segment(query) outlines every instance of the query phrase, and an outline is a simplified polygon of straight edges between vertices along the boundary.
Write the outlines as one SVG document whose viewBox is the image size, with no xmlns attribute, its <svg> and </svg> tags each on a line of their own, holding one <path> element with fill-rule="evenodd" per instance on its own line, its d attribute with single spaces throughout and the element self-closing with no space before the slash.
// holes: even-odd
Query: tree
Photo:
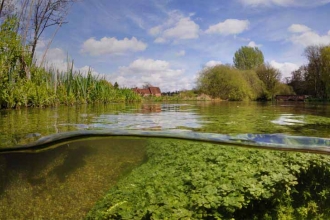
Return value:
<svg viewBox="0 0 330 220">
<path fill-rule="evenodd" d="M 308 86 L 306 80 L 307 70 L 307 66 L 302 66 L 297 70 L 293 71 L 291 74 L 291 79 L 286 83 L 290 86 L 291 86 L 297 95 L 304 95 L 311 94 L 309 90 L 308 92 Z"/>
<path fill-rule="evenodd" d="M 0 10 L 0 17 L 1 17 L 4 6 L 5 0 L 3 0 L 1 1 Z"/>
<path fill-rule="evenodd" d="M 56 25 L 60 26 L 66 22 L 64 20 L 72 3 L 76 1 L 74 0 L 31 0 L 31 4 L 33 4 L 32 21 L 32 29 L 31 50 L 31 58 L 34 58 L 36 48 L 38 41 L 46 28 Z"/>
<path fill-rule="evenodd" d="M 269 64 L 268 63 L 260 66 L 256 69 L 256 72 L 259 78 L 265 85 L 267 90 L 270 94 L 272 98 L 273 98 L 277 91 L 279 84 L 280 84 L 281 74 L 279 70 L 273 67 Z"/>
<path fill-rule="evenodd" d="M 9 15 L 14 11 L 15 7 L 15 6 L 12 0 L 0 0 L 0 18 L 3 17 L 5 17 Z"/>
<path fill-rule="evenodd" d="M 264 57 L 262 51 L 257 48 L 258 47 L 253 47 L 243 46 L 237 51 L 236 51 L 233 59 L 234 65 L 237 69 L 246 70 L 248 70 L 253 69 L 258 67 L 264 63 Z"/>
<path fill-rule="evenodd" d="M 305 50 L 304 54 L 308 60 L 308 64 L 300 67 L 299 69 L 291 73 L 291 78 L 288 83 L 288 85 L 292 86 L 295 92 L 300 95 L 306 94 L 314 96 L 315 98 L 324 99 L 330 99 L 330 46 L 313 46 L 308 46 Z"/>
<path fill-rule="evenodd" d="M 304 54 L 308 60 L 306 80 L 307 82 L 308 88 L 311 92 L 311 96 L 312 95 L 319 98 L 324 98 L 325 94 L 325 88 L 321 78 L 322 65 L 321 56 L 321 51 L 322 47 L 320 46 L 308 46 L 305 50 Z"/>
<path fill-rule="evenodd" d="M 322 63 L 321 70 L 321 79 L 323 83 L 325 91 L 325 96 L 322 98 L 327 99 L 329 99 L 330 97 L 330 46 L 326 46 L 326 47 L 321 48 L 320 54 L 321 60 L 321 65 Z"/>
<path fill-rule="evenodd" d="M 153 87 L 151 83 L 147 82 L 146 81 L 142 87 L 145 89 L 150 88 L 148 87 Z"/>
<path fill-rule="evenodd" d="M 46 29 L 53 26 L 56 26 L 52 39 L 49 42 L 46 48 L 45 53 L 46 53 L 50 45 L 58 30 L 62 24 L 67 23 L 64 20 L 73 2 L 78 1 L 76 0 L 11 0 L 0 0 L 0 16 L 4 16 L 8 17 L 13 16 L 18 18 L 17 33 L 21 34 L 20 35 L 24 49 L 28 41 L 29 51 L 25 51 L 24 53 L 29 54 L 29 59 L 35 62 L 35 54 L 37 45 L 40 38 Z M 26 74 L 26 78 L 29 79 L 31 78 L 30 70 L 30 66 L 28 65 L 26 60 L 22 59 L 21 62 L 24 66 Z"/>
<path fill-rule="evenodd" d="M 120 88 L 119 87 L 118 83 L 116 82 L 115 81 L 114 88 L 116 89 Z"/>
<path fill-rule="evenodd" d="M 241 71 L 238 70 L 229 66 L 221 65 L 217 66 L 203 69 L 199 76 L 197 80 L 197 89 L 202 92 L 215 98 L 220 98 L 226 100 L 240 101 L 247 99 L 253 99 L 253 93 L 251 88 L 247 82 L 244 78 Z"/>
<path fill-rule="evenodd" d="M 267 92 L 266 88 L 264 84 L 259 78 L 255 71 L 253 70 L 245 70 L 247 71 L 243 71 L 242 74 L 245 79 L 250 86 L 253 92 L 252 95 L 253 93 L 252 99 L 255 100 L 261 99 L 263 100 L 267 100 Z"/>
</svg>

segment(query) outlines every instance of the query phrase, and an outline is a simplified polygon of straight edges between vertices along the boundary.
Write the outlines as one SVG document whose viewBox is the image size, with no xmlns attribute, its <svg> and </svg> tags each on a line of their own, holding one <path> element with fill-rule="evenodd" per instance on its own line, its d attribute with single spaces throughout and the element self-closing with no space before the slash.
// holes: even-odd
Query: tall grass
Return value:
<svg viewBox="0 0 330 220">
<path fill-rule="evenodd" d="M 15 31 L 17 23 L 15 19 L 7 19 L 0 27 L 0 108 L 18 108 L 22 106 L 44 107 L 49 106 L 53 106 L 59 104 L 72 105 L 76 104 L 93 103 L 130 102 L 137 102 L 141 101 L 141 96 L 129 89 L 116 89 L 104 78 L 93 74 L 90 68 L 86 74 L 79 71 L 74 71 L 74 63 L 68 61 L 67 71 L 61 72 L 55 68 L 46 68 L 37 66 L 29 57 L 28 48 L 22 47 L 21 37 Z M 29 74 L 31 78 L 26 77 Z"/>
<path fill-rule="evenodd" d="M 29 80 L 18 78 L 9 83 L 5 84 L 0 81 L 5 89 L 6 93 L 2 93 L 0 100 L 2 108 L 18 108 L 22 106 L 42 107 L 58 105 L 59 104 L 72 105 L 76 104 L 99 103 L 141 102 L 141 97 L 130 89 L 126 88 L 122 89 L 115 89 L 111 83 L 98 75 L 94 75 L 90 69 L 86 74 L 77 71 L 73 72 L 73 66 L 66 72 L 60 72 L 55 69 L 34 68 L 32 71 L 32 78 Z"/>
</svg>

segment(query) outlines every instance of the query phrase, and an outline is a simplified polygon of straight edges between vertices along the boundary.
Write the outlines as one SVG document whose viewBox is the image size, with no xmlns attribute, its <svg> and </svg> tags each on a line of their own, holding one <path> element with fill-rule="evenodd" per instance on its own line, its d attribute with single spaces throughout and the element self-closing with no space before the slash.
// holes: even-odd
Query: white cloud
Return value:
<svg viewBox="0 0 330 220">
<path fill-rule="evenodd" d="M 193 87 L 194 83 L 193 79 L 183 75 L 185 71 L 184 69 L 172 69 L 169 62 L 163 60 L 143 59 L 137 59 L 127 66 L 119 67 L 115 74 L 108 75 L 108 79 L 112 82 L 117 82 L 122 87 L 142 87 L 145 83 L 149 83 L 154 86 L 158 86 L 163 91 L 172 91 L 186 89 L 190 89 Z"/>
<path fill-rule="evenodd" d="M 59 48 L 49 48 L 44 58 L 44 52 L 46 46 L 47 45 L 41 42 L 40 46 L 37 48 L 36 52 L 37 64 L 40 65 L 43 59 L 43 64 L 42 65 L 46 68 L 58 70 L 58 71 L 63 73 L 68 71 L 68 68 L 71 68 L 72 64 L 66 52 L 63 49 Z M 92 75 L 102 77 L 104 77 L 104 74 L 101 74 L 97 72 L 92 68 L 88 66 L 85 66 L 81 68 L 77 68 L 73 63 L 73 70 L 74 72 L 79 71 L 81 74 L 86 75 L 90 70 L 92 74 Z M 68 64 L 68 59 L 69 59 L 69 63 Z"/>
<path fill-rule="evenodd" d="M 159 35 L 161 32 L 161 26 L 156 26 L 152 28 L 148 31 L 150 35 L 155 36 Z"/>
<path fill-rule="evenodd" d="M 246 46 L 251 47 L 260 47 L 258 48 L 262 47 L 262 44 L 257 44 L 253 41 L 250 41 L 248 45 Z"/>
<path fill-rule="evenodd" d="M 169 13 L 169 19 L 162 24 L 149 29 L 149 34 L 156 37 L 155 43 L 163 43 L 167 41 L 172 40 L 176 41 L 179 40 L 183 40 L 194 39 L 199 38 L 199 33 L 200 29 L 198 24 L 197 24 L 192 20 L 191 19 L 192 14 L 191 13 L 188 17 L 184 17 L 180 12 L 176 11 L 173 11 Z"/>
<path fill-rule="evenodd" d="M 205 67 L 212 67 L 217 65 L 221 65 L 223 63 L 221 61 L 211 60 L 212 61 L 208 61 L 205 65 Z"/>
<path fill-rule="evenodd" d="M 161 37 L 157 37 L 159 38 L 156 38 L 154 42 L 157 43 L 165 43 L 166 41 L 166 39 Z"/>
<path fill-rule="evenodd" d="M 330 31 L 328 31 L 326 35 L 320 35 L 308 27 L 303 25 L 295 24 L 295 26 L 291 25 L 288 30 L 295 33 L 288 39 L 295 44 L 301 45 L 305 47 L 312 45 L 325 45 L 330 44 Z"/>
<path fill-rule="evenodd" d="M 186 18 L 181 18 L 176 24 L 174 27 L 167 29 L 164 31 L 163 35 L 165 38 L 184 39 L 194 39 L 199 37 L 198 31 L 199 33 L 199 27 L 195 22 L 190 19 L 190 17 L 184 17 Z"/>
<path fill-rule="evenodd" d="M 292 24 L 288 29 L 290 32 L 295 33 L 302 33 L 307 32 L 311 30 L 310 28 L 304 25 L 298 24 Z"/>
<path fill-rule="evenodd" d="M 298 65 L 293 63 L 287 62 L 281 63 L 277 62 L 274 60 L 273 59 L 270 63 L 270 65 L 274 67 L 275 68 L 279 69 L 282 74 L 282 79 L 286 78 L 287 77 L 291 77 L 291 72 L 292 72 L 298 69 L 299 67 Z"/>
<path fill-rule="evenodd" d="M 286 0 L 240 0 L 240 1 L 243 5 L 255 7 L 258 6 L 277 6 L 288 7 L 292 6 L 303 7 L 313 7 L 328 4 L 326 3 L 330 3 L 330 0 Z"/>
<path fill-rule="evenodd" d="M 105 77 L 105 74 L 101 74 L 91 67 L 89 66 L 84 66 L 78 69 L 75 70 L 79 71 L 82 75 L 86 76 L 89 72 L 94 76 L 98 76 L 97 77 L 101 78 Z"/>
<path fill-rule="evenodd" d="M 53 68 L 60 71 L 61 72 L 66 72 L 68 68 L 67 58 L 67 54 L 60 48 L 52 48 L 48 49 L 47 53 L 44 58 L 44 52 L 45 48 L 43 46 L 36 51 L 37 64 L 40 65 L 42 61 L 43 63 L 42 65 L 46 67 L 47 68 Z"/>
<path fill-rule="evenodd" d="M 107 54 L 123 54 L 123 53 L 131 51 L 132 52 L 143 51 L 147 48 L 147 44 L 143 43 L 143 42 L 138 40 L 134 37 L 130 38 L 132 39 L 125 38 L 122 40 L 118 40 L 115 38 L 110 38 L 104 37 L 98 41 L 93 38 L 86 40 L 83 44 L 81 52 L 83 53 L 87 53 L 93 56 L 95 56 Z"/>
<path fill-rule="evenodd" d="M 185 56 L 185 50 L 181 50 L 175 54 L 177 55 L 176 56 L 180 57 L 181 56 Z"/>
<path fill-rule="evenodd" d="M 233 35 L 241 33 L 246 30 L 248 29 L 249 25 L 250 24 L 248 20 L 229 19 L 228 19 L 223 22 L 221 22 L 217 24 L 209 26 L 209 27 L 205 32 L 209 34 L 213 34 L 228 35 Z"/>
</svg>

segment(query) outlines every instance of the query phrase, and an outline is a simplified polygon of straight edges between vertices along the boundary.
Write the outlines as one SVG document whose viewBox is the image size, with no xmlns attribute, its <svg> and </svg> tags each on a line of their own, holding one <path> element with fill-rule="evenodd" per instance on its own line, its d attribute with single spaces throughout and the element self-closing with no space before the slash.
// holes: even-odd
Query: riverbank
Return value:
<svg viewBox="0 0 330 220">
<path fill-rule="evenodd" d="M 143 97 L 143 101 L 148 102 L 158 102 L 177 101 L 221 101 L 221 99 L 219 98 L 212 98 L 209 96 L 205 94 L 198 94 L 191 91 L 185 91 L 181 92 L 178 92 L 180 93 L 174 95 L 170 95 L 154 96 L 149 96 Z"/>
<path fill-rule="evenodd" d="M 74 72 L 72 69 L 64 73 L 59 73 L 55 71 L 48 71 L 38 68 L 34 73 L 32 79 L 29 80 L 17 77 L 15 80 L 7 81 L 0 79 L 0 109 L 6 109 L 26 107 L 46 107 L 60 105 L 69 105 L 93 103 L 118 103 L 141 102 L 141 97 L 130 89 L 124 88 L 122 89 L 114 88 L 112 84 L 103 78 L 93 75 L 89 70 L 86 75 L 79 72 Z"/>
</svg>

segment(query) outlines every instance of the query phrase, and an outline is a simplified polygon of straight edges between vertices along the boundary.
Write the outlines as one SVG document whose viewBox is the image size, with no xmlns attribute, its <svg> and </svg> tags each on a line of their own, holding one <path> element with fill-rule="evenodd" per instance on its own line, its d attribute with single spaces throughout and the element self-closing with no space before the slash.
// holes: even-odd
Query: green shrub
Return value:
<svg viewBox="0 0 330 220">
<path fill-rule="evenodd" d="M 232 67 L 223 65 L 219 65 L 214 67 L 205 69 L 201 72 L 197 81 L 197 86 L 199 91 L 208 95 L 212 96 L 212 98 L 220 98 L 224 100 L 239 101 L 245 100 L 254 99 L 254 96 L 252 88 L 247 81 L 244 76 L 244 72 Z"/>
</svg>

